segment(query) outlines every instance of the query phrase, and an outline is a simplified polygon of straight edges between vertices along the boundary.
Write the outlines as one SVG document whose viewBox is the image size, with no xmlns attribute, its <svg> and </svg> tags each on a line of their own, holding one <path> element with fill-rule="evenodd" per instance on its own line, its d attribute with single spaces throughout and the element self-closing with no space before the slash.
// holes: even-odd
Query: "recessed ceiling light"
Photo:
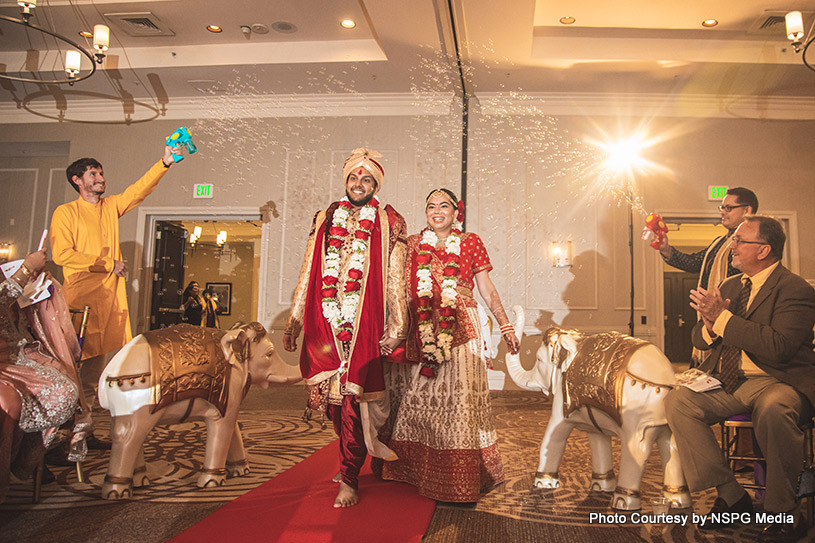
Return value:
<svg viewBox="0 0 815 543">
<path fill-rule="evenodd" d="M 93 33 L 85 30 L 79 32 L 79 35 L 86 38 L 93 38 Z"/>
<path fill-rule="evenodd" d="M 704 21 L 703 20 L 702 25 L 703 27 L 710 28 L 714 27 L 718 25 L 718 20 L 714 19 L 708 19 Z"/>
<path fill-rule="evenodd" d="M 343 19 L 340 24 L 343 28 L 350 29 L 355 28 L 356 24 L 354 20 L 348 19 Z"/>
<path fill-rule="evenodd" d="M 223 31 L 222 27 L 221 27 L 217 25 L 210 25 L 206 27 L 207 30 L 214 33 L 219 33 Z"/>
<path fill-rule="evenodd" d="M 574 17 L 570 16 L 565 16 L 560 18 L 560 23 L 566 25 L 570 25 L 574 23 L 575 23 L 576 19 Z"/>
</svg>

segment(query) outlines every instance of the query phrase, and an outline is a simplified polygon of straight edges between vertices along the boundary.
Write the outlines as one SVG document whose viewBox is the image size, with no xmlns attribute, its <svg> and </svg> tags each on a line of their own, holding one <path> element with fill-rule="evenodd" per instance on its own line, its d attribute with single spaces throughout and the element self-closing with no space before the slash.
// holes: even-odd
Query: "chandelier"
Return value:
<svg viewBox="0 0 815 543">
<path fill-rule="evenodd" d="M 72 86 L 75 82 L 87 79 L 95 73 L 97 68 L 96 64 L 102 64 L 109 46 L 110 29 L 105 24 L 94 25 L 93 40 L 93 54 L 72 40 L 51 30 L 38 26 L 30 21 L 33 11 L 37 6 L 37 0 L 17 0 L 21 10 L 21 19 L 0 15 L 0 20 L 7 21 L 50 36 L 72 47 L 65 52 L 64 64 L 65 78 L 42 79 L 22 77 L 0 72 L 0 78 L 13 81 L 46 84 L 60 84 L 67 83 Z M 82 54 L 90 60 L 91 68 L 87 74 L 80 76 Z"/>
</svg>

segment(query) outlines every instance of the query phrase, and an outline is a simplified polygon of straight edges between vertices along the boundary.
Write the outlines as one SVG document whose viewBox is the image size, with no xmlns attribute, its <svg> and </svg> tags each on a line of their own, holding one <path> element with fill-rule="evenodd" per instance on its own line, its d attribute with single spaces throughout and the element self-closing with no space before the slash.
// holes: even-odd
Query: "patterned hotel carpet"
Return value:
<svg viewBox="0 0 815 543">
<path fill-rule="evenodd" d="M 491 491 L 473 507 L 450 504 L 439 504 L 424 539 L 425 543 L 443 543 L 467 541 L 492 542 L 587 542 L 602 539 L 604 543 L 631 542 L 755 542 L 759 531 L 756 527 L 744 527 L 713 534 L 700 532 L 688 521 L 685 527 L 680 524 L 645 524 L 629 521 L 622 523 L 600 524 L 589 519 L 592 512 L 613 513 L 609 506 L 611 494 L 587 491 L 591 472 L 591 458 L 586 434 L 575 430 L 569 439 L 560 468 L 561 488 L 554 491 L 532 490 L 532 479 L 537 468 L 539 448 L 550 413 L 551 404 L 539 395 L 517 392 L 503 392 L 493 395 L 493 413 L 499 433 L 501 450 L 507 481 Z M 654 449 L 647 465 L 641 488 L 644 514 L 650 513 L 649 498 L 659 497 L 662 484 L 658 452 Z M 709 510 L 715 497 L 714 491 L 693 494 L 693 510 L 670 511 L 670 514 L 703 514 Z M 613 440 L 615 471 L 618 471 L 620 450 L 616 436 Z"/>
<path fill-rule="evenodd" d="M 72 469 L 56 467 L 58 482 L 43 486 L 43 503 L 30 505 L 30 484 L 13 485 L 7 502 L 0 507 L 0 541 L 106 541 L 160 543 L 176 535 L 217 508 L 298 462 L 334 439 L 332 430 L 321 431 L 319 423 L 302 421 L 292 406 L 302 405 L 303 390 L 292 386 L 281 403 L 285 408 L 247 410 L 240 417 L 252 472 L 248 477 L 230 479 L 223 488 L 200 490 L 194 485 L 203 454 L 204 424 L 199 422 L 154 430 L 145 449 L 151 486 L 136 490 L 133 500 L 112 502 L 100 499 L 99 490 L 106 466 L 107 454 L 94 451 L 86 466 L 89 483 L 78 483 Z M 560 470 L 563 486 L 552 493 L 531 489 L 540 444 L 549 415 L 549 405 L 541 395 L 522 392 L 498 392 L 492 398 L 507 481 L 487 494 L 474 506 L 439 504 L 424 539 L 425 543 L 478 542 L 588 542 L 602 538 L 605 543 L 628 542 L 755 542 L 757 531 L 749 527 L 713 535 L 699 533 L 693 526 L 622 523 L 600 525 L 589 521 L 590 512 L 611 513 L 608 494 L 586 492 L 590 474 L 590 459 L 586 435 L 576 431 L 571 437 Z M 656 451 L 647 466 L 642 488 L 644 503 L 658 494 L 661 483 Z M 694 495 L 694 512 L 701 513 L 709 509 L 714 496 L 709 492 Z M 106 431 L 110 422 L 99 416 L 98 426 Z M 615 439 L 615 463 L 619 464 L 619 442 Z"/>
<path fill-rule="evenodd" d="M 209 502 L 222 503 L 230 501 L 294 465 L 329 443 L 335 438 L 330 431 L 321 431 L 318 422 L 302 422 L 300 415 L 266 411 L 252 411 L 250 417 L 242 416 L 240 422 L 243 439 L 251 471 L 249 475 L 228 480 L 226 485 L 217 488 L 199 489 L 195 484 L 203 462 L 203 445 L 206 434 L 205 422 L 201 421 L 166 427 L 155 427 L 145 447 L 145 456 L 150 486 L 135 489 L 132 500 L 156 503 Z M 111 503 L 101 498 L 100 492 L 107 465 L 108 453 L 92 450 L 83 466 L 88 476 L 86 483 L 78 483 L 73 469 L 56 468 L 57 483 L 43 486 L 41 503 L 35 506 L 31 504 L 31 485 L 13 485 L 5 502 L 0 508 L 4 510 L 18 509 L 58 509 L 68 507 L 89 507 Z M 108 435 L 110 418 L 100 418 L 96 424 L 102 435 Z"/>
</svg>

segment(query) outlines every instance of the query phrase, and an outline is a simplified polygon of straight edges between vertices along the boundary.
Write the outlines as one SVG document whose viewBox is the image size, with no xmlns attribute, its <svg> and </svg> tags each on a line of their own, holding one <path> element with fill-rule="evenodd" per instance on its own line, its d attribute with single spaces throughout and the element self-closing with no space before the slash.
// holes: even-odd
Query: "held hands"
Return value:
<svg viewBox="0 0 815 543">
<path fill-rule="evenodd" d="M 395 348 L 400 344 L 402 340 L 397 339 L 388 337 L 383 337 L 380 342 L 380 353 L 383 355 L 387 355 L 392 354 Z"/>
<path fill-rule="evenodd" d="M 700 288 L 690 290 L 690 306 L 694 309 L 699 312 L 709 332 L 712 332 L 713 324 L 722 312 L 730 307 L 731 299 L 723 299 L 718 288 L 714 287 L 713 292 L 700 287 Z"/>
</svg>

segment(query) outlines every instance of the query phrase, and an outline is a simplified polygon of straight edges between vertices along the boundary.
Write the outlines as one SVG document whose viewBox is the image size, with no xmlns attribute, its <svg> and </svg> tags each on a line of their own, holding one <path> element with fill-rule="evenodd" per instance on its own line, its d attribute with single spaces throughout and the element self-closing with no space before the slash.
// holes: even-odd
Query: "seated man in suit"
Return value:
<svg viewBox="0 0 815 543">
<path fill-rule="evenodd" d="M 780 224 L 771 217 L 747 216 L 731 240 L 732 262 L 742 273 L 725 280 L 719 288 L 691 290 L 691 305 L 702 317 L 693 330 L 694 346 L 712 352 L 701 368 L 722 381 L 722 387 L 701 394 L 680 386 L 670 392 L 666 399 L 667 418 L 676 440 L 685 475 L 693 492 L 715 487 L 718 495 L 710 513 L 753 512 L 751 498 L 737 482 L 725 461 L 710 425 L 741 413 L 751 413 L 757 440 L 767 462 L 767 486 L 764 510 L 773 513 L 792 513 L 785 518 L 797 518 L 795 496 L 797 477 L 803 465 L 803 434 L 800 425 L 813 416 L 815 397 L 815 353 L 812 349 L 813 329 L 815 322 L 815 291 L 805 280 L 780 265 L 786 237 Z M 764 527 L 763 541 L 796 541 L 806 530 L 801 522 L 780 522 Z M 727 525 L 708 516 L 698 528 L 717 529 Z"/>
</svg>

